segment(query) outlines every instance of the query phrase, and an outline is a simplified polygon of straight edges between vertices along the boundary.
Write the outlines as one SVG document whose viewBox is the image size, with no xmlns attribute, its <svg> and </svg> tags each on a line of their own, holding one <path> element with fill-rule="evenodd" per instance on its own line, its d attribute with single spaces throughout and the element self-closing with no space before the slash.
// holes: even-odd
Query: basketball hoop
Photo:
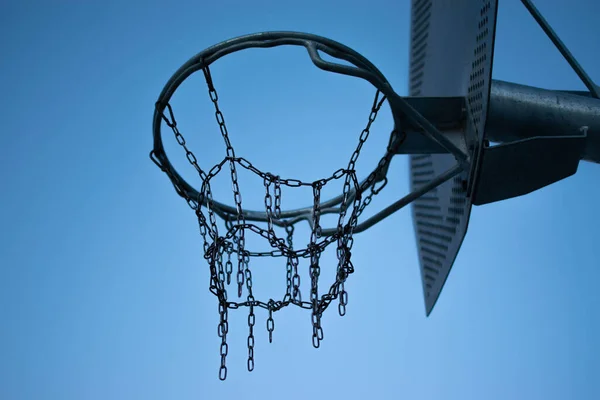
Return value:
<svg viewBox="0 0 600 400">
<path fill-rule="evenodd" d="M 223 42 L 198 54 L 181 67 L 166 84 L 156 104 L 153 124 L 154 148 L 150 154 L 152 160 L 170 179 L 177 193 L 185 199 L 197 217 L 204 246 L 204 256 L 210 268 L 210 291 L 218 298 L 220 319 L 218 327 L 221 361 L 219 376 L 222 381 L 227 377 L 226 358 L 227 354 L 228 310 L 248 307 L 248 371 L 254 369 L 254 343 L 255 307 L 268 310 L 267 330 L 271 341 L 274 325 L 273 313 L 291 305 L 310 310 L 313 329 L 312 344 L 318 348 L 323 337 L 321 317 L 332 301 L 337 300 L 339 315 L 345 315 L 348 296 L 344 283 L 355 270 L 350 257 L 355 234 L 366 229 L 420 196 L 468 168 L 467 155 L 446 137 L 430 122 L 394 91 L 381 72 L 359 53 L 335 41 L 310 34 L 289 32 L 269 32 L 250 35 Z M 269 48 L 284 45 L 305 46 L 314 65 L 323 70 L 364 79 L 375 87 L 376 92 L 366 125 L 360 133 L 357 146 L 346 165 L 327 177 L 309 183 L 263 172 L 246 159 L 237 156 L 230 140 L 224 116 L 219 106 L 219 97 L 210 72 L 210 65 L 223 56 L 249 48 Z M 420 126 L 424 135 L 455 156 L 457 165 L 364 222 L 359 223 L 360 215 L 387 183 L 386 175 L 391 160 L 407 137 L 402 128 L 403 123 Z M 202 169 L 179 128 L 170 99 L 182 82 L 198 70 L 203 72 L 219 129 L 226 148 L 226 156 L 209 170 Z M 386 100 L 390 106 L 395 124 L 385 153 L 373 171 L 362 182 L 358 181 L 355 166 L 380 109 Z M 250 261 L 257 257 L 280 257 L 285 259 L 287 286 L 282 300 L 259 301 L 254 297 Z M 163 123 L 171 130 L 188 161 L 201 179 L 201 187 L 196 189 L 186 182 L 169 161 L 163 145 L 161 128 Z M 264 210 L 246 210 L 243 206 L 237 174 L 242 168 L 263 179 Z M 281 187 L 294 188 L 312 188 L 314 202 L 305 209 L 283 210 Z M 330 246 L 335 246 L 337 256 L 336 279 L 323 293 L 319 285 L 321 253 Z M 211 180 L 228 169 L 232 184 L 234 207 L 213 200 Z M 301 221 L 308 221 L 311 233 L 308 246 L 299 249 L 293 246 L 294 227 Z M 306 258 L 309 263 L 310 293 L 309 300 L 303 300 L 300 287 L 299 261 Z M 268 242 L 271 252 L 258 252 L 246 247 L 246 236 L 251 232 Z M 343 182 L 342 194 L 325 202 L 321 197 L 322 188 L 334 181 Z M 321 223 L 321 215 L 337 214 L 337 226 L 325 229 Z M 232 301 L 227 290 L 234 276 L 237 297 L 245 301 Z M 345 65 L 322 60 L 320 52 L 352 65 Z M 219 232 L 217 216 L 225 222 L 226 232 Z"/>
</svg>

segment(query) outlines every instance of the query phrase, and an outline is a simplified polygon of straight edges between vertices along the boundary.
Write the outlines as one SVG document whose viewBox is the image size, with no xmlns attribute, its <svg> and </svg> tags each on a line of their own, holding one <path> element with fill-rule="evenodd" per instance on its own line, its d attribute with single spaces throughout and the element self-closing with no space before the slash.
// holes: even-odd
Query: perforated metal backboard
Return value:
<svg viewBox="0 0 600 400">
<path fill-rule="evenodd" d="M 432 311 L 451 269 L 466 233 L 471 209 L 470 189 L 475 179 L 482 146 L 490 90 L 497 7 L 497 0 L 413 0 L 411 15 L 411 38 L 409 88 L 410 96 L 443 97 L 461 96 L 466 98 L 466 137 L 471 156 L 471 171 L 459 175 L 413 202 L 412 209 L 427 315 Z M 452 155 L 441 154 L 437 155 L 412 155 L 410 159 L 411 189 L 415 189 L 452 167 L 456 162 Z"/>
</svg>

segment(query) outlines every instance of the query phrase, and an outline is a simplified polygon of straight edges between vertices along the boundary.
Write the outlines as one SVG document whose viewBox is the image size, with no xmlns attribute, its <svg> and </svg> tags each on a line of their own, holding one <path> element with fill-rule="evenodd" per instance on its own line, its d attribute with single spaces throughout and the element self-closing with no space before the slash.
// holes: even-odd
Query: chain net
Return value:
<svg viewBox="0 0 600 400">
<path fill-rule="evenodd" d="M 196 170 L 202 182 L 198 198 L 191 198 L 177 185 L 177 179 L 166 169 L 162 169 L 170 176 L 178 193 L 184 197 L 196 214 L 203 243 L 204 256 L 210 268 L 210 290 L 218 299 L 219 322 L 217 331 L 221 341 L 219 378 L 224 381 L 227 376 L 226 358 L 228 354 L 228 311 L 244 307 L 248 308 L 247 365 L 248 372 L 254 370 L 254 334 L 257 306 L 268 311 L 266 326 L 270 343 L 275 329 L 274 313 L 287 306 L 293 305 L 311 311 L 312 345 L 317 349 L 324 337 L 321 322 L 322 314 L 333 301 L 337 299 L 339 316 L 345 316 L 348 302 L 348 293 L 345 289 L 346 278 L 355 271 L 351 259 L 351 251 L 353 244 L 353 231 L 360 215 L 388 181 L 380 175 L 388 165 L 393 155 L 397 134 L 393 133 L 386 153 L 376 168 L 362 184 L 358 183 L 355 166 L 361 150 L 369 135 L 371 126 L 386 98 L 377 90 L 366 127 L 361 132 L 358 145 L 352 155 L 346 168 L 341 168 L 329 177 L 312 182 L 305 182 L 295 179 L 283 179 L 278 176 L 260 171 L 244 158 L 237 157 L 230 141 L 224 117 L 218 105 L 219 98 L 213 83 L 209 68 L 205 67 L 203 71 L 219 128 L 226 147 L 226 157 L 207 172 L 201 168 L 179 129 L 171 106 L 167 103 L 162 118 L 173 132 L 177 142 L 185 152 L 189 164 Z M 309 243 L 305 248 L 296 249 L 293 242 L 294 228 L 299 219 L 282 219 L 281 202 L 282 186 L 294 188 L 303 187 L 312 188 L 314 198 L 310 222 L 311 230 Z M 282 257 L 286 264 L 286 292 L 281 300 L 259 301 L 254 296 L 250 260 L 257 257 Z M 266 214 L 266 224 L 258 225 L 245 216 L 238 181 L 238 171 L 242 167 L 263 179 L 265 193 L 264 206 Z M 327 183 L 338 180 L 343 181 L 343 190 L 335 233 L 323 236 L 320 222 L 321 212 L 321 191 Z M 212 179 L 223 170 L 228 168 L 231 176 L 235 213 L 227 213 L 215 207 L 210 184 Z M 337 269 L 335 282 L 322 294 L 319 285 L 321 253 L 330 245 L 336 246 Z M 254 252 L 246 249 L 246 235 L 250 231 L 267 240 L 272 250 L 268 252 Z M 309 260 L 310 295 L 303 301 L 300 284 L 299 262 L 302 258 Z M 233 283 L 237 290 L 238 301 L 232 301 L 228 296 L 227 287 Z M 226 232 L 220 232 L 217 223 L 217 215 L 225 220 Z M 275 225 L 285 227 L 285 237 L 279 237 L 274 229 Z"/>
</svg>

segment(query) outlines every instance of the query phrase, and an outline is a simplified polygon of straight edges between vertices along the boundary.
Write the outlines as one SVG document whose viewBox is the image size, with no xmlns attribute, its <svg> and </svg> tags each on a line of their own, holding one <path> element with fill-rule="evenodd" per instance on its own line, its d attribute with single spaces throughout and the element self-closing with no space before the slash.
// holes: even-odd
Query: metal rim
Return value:
<svg viewBox="0 0 600 400">
<path fill-rule="evenodd" d="M 181 196 L 187 199 L 198 199 L 200 193 L 183 178 L 172 165 L 164 149 L 161 127 L 165 110 L 171 98 L 178 88 L 188 77 L 227 55 L 250 48 L 269 48 L 288 45 L 305 47 L 308 51 L 310 59 L 317 67 L 326 71 L 352 76 L 366 80 L 387 97 L 391 109 L 395 127 L 400 126 L 400 115 L 394 112 L 393 101 L 399 98 L 382 73 L 366 58 L 354 50 L 336 41 L 316 35 L 298 32 L 263 32 L 238 37 L 220 43 L 208 48 L 192 57 L 175 72 L 163 88 L 156 103 L 153 119 L 153 130 L 154 148 L 150 155 L 152 159 L 169 177 Z M 313 209 L 310 206 L 281 212 L 281 219 L 301 219 Z M 213 200 L 212 205 L 222 218 L 227 219 L 227 215 L 235 215 L 236 209 L 231 206 Z M 263 221 L 267 219 L 265 211 L 244 210 L 245 217 L 250 220 Z M 329 62 L 321 58 L 319 50 L 334 58 L 349 62 L 352 66 Z M 331 208 L 343 201 L 340 195 L 322 203 L 322 208 Z M 368 188 L 366 179 L 359 184 L 359 193 Z"/>
</svg>

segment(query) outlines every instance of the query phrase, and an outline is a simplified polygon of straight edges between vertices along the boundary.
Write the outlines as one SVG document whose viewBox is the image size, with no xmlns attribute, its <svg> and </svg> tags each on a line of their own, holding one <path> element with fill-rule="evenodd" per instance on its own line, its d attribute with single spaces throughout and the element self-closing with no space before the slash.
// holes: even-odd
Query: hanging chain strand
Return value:
<svg viewBox="0 0 600 400">
<path fill-rule="evenodd" d="M 314 202 L 313 207 L 313 228 L 310 239 L 310 265 L 311 291 L 310 298 L 312 306 L 312 313 L 311 318 L 313 329 L 312 343 L 315 348 L 320 347 L 320 341 L 323 337 L 322 333 L 322 329 L 320 325 L 320 314 L 319 307 L 320 305 L 318 293 L 318 281 L 320 274 L 320 267 L 319 265 L 321 252 L 317 245 L 317 241 L 320 235 L 320 204 L 321 182 L 315 182 L 313 189 Z"/>
<path fill-rule="evenodd" d="M 254 367 L 254 332 L 253 334 L 255 322 L 254 306 L 250 304 L 249 309 L 248 321 L 249 333 L 247 341 L 248 353 L 247 368 L 249 372 L 253 371 Z"/>
<path fill-rule="evenodd" d="M 294 282 L 294 278 L 300 279 L 297 273 L 297 268 L 298 260 L 291 255 L 289 255 L 287 259 L 286 268 L 286 293 L 284 297 L 284 302 L 290 302 L 292 298 L 297 299 L 297 294 L 298 288 Z M 287 244 L 289 249 L 293 252 L 293 234 L 294 230 L 293 225 L 286 225 L 285 229 L 287 236 Z"/>
<path fill-rule="evenodd" d="M 347 166 L 336 171 L 328 178 L 312 182 L 305 182 L 295 179 L 285 179 L 261 171 L 244 158 L 236 157 L 218 101 L 218 97 L 209 68 L 205 67 L 203 71 L 218 126 L 226 147 L 226 157 L 207 172 L 201 169 L 194 154 L 189 149 L 185 139 L 179 130 L 171 105 L 166 103 L 163 119 L 173 132 L 177 142 L 184 151 L 187 159 L 199 175 L 202 185 L 197 198 L 190 198 L 177 178 L 166 169 L 161 168 L 169 175 L 177 193 L 184 197 L 196 214 L 203 243 L 203 251 L 210 268 L 210 290 L 218 299 L 219 322 L 217 331 L 221 341 L 219 378 L 224 381 L 227 376 L 226 358 L 228 354 L 227 334 L 228 330 L 228 310 L 248 307 L 247 370 L 254 371 L 254 363 L 256 306 L 269 312 L 266 324 L 269 342 L 273 341 L 274 313 L 289 305 L 294 305 L 311 312 L 313 346 L 318 348 L 323 337 L 321 322 L 322 314 L 333 300 L 338 299 L 338 313 L 345 316 L 348 296 L 345 286 L 346 278 L 355 271 L 350 259 L 353 242 L 353 233 L 359 217 L 372 200 L 388 183 L 382 172 L 389 164 L 397 146 L 402 142 L 398 133 L 393 131 L 388 150 L 375 169 L 361 186 L 358 182 L 355 166 L 364 144 L 369 136 L 371 127 L 385 99 L 380 92 L 376 93 L 366 127 L 361 132 L 358 145 L 351 157 Z M 282 186 L 293 188 L 312 188 L 314 198 L 312 210 L 310 243 L 304 249 L 295 249 L 293 241 L 296 220 L 285 220 L 281 218 Z M 251 257 L 286 257 L 286 288 L 283 300 L 269 299 L 267 303 L 254 299 L 252 287 Z M 266 229 L 254 223 L 246 223 L 238 180 L 238 167 L 249 171 L 262 178 L 265 189 L 264 203 L 266 219 Z M 333 236 L 322 237 L 321 214 L 321 189 L 332 180 L 343 180 L 343 189 L 336 232 Z M 228 164 L 231 178 L 235 213 L 228 213 L 215 209 L 210 182 Z M 319 296 L 320 258 L 323 251 L 332 243 L 337 243 L 336 248 L 338 261 L 336 279 L 327 292 Z M 310 301 L 302 301 L 300 285 L 299 263 L 301 259 L 309 259 Z M 265 252 L 251 252 L 246 249 L 246 231 L 252 232 L 267 240 L 273 250 Z M 245 285 L 247 293 L 246 301 L 227 301 L 227 288 L 231 283 L 237 287 L 237 294 L 240 299 Z M 216 215 L 225 220 L 226 234 L 220 235 Z M 284 226 L 286 238 L 277 238 L 275 226 Z M 234 272 L 232 257 L 234 253 L 237 258 L 237 270 L 234 283 L 231 278 Z"/>
</svg>

